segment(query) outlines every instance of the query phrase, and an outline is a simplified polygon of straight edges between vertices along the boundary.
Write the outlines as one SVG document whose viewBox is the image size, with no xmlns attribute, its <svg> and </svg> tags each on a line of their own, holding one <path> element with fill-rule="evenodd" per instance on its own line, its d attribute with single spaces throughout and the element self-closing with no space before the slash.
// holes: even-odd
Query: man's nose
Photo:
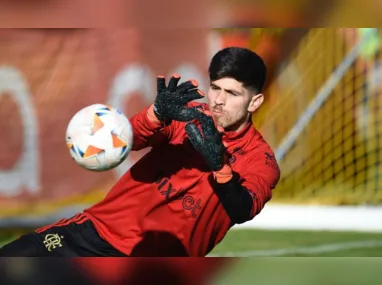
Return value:
<svg viewBox="0 0 382 285">
<path fill-rule="evenodd" d="M 220 91 L 215 98 L 215 104 L 218 105 L 225 105 L 226 97 L 225 93 L 224 91 Z"/>
</svg>

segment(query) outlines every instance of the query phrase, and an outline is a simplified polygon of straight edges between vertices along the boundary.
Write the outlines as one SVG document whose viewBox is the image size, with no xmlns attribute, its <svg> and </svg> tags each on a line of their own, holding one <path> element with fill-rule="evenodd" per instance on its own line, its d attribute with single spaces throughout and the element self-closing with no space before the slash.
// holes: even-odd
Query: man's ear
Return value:
<svg viewBox="0 0 382 285">
<path fill-rule="evenodd" d="M 261 94 L 257 94 L 252 97 L 249 105 L 247 110 L 251 113 L 255 112 L 258 107 L 263 103 L 264 99 L 264 98 L 263 94 L 259 93 Z"/>
</svg>

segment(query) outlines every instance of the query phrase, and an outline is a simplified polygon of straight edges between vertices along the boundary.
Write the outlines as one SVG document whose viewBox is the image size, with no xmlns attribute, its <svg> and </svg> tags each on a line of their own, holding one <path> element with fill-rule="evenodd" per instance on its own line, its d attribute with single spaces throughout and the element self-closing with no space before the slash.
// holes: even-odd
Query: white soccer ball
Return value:
<svg viewBox="0 0 382 285">
<path fill-rule="evenodd" d="M 82 109 L 74 115 L 68 125 L 66 133 L 66 142 L 72 157 L 76 163 L 87 170 L 98 171 L 105 171 L 114 168 L 124 161 L 132 148 L 133 138 L 133 132 L 131 124 L 125 115 L 120 111 L 108 105 L 100 104 L 94 104 Z"/>
</svg>

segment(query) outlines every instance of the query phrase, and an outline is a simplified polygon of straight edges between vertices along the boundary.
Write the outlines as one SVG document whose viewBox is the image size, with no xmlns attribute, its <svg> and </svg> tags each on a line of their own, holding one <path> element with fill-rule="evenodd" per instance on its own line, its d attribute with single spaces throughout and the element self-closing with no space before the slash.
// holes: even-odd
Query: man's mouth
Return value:
<svg viewBox="0 0 382 285">
<path fill-rule="evenodd" d="M 220 110 L 214 109 L 212 110 L 214 114 L 218 116 L 221 116 L 225 113 Z"/>
</svg>

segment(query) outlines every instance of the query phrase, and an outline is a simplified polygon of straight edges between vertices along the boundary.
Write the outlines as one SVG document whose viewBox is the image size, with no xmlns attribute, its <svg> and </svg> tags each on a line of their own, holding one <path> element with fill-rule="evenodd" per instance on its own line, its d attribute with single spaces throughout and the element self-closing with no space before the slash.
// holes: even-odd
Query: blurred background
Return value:
<svg viewBox="0 0 382 285">
<path fill-rule="evenodd" d="M 129 118 L 154 101 L 156 88 L 155 79 L 157 74 L 169 76 L 176 71 L 184 79 L 195 78 L 205 92 L 208 88 L 207 68 L 212 55 L 220 49 L 229 46 L 247 47 L 259 53 L 265 59 L 269 72 L 265 93 L 265 102 L 253 118 L 253 123 L 276 152 L 282 175 L 272 200 L 254 220 L 234 228 L 209 256 L 256 257 L 315 257 L 319 256 L 354 257 L 382 256 L 382 143 L 380 123 L 382 116 L 381 31 L 376 28 L 299 28 L 304 24 L 347 22 L 351 17 L 351 7 L 345 10 L 342 1 L 325 2 L 319 7 L 295 0 L 292 5 L 279 7 L 275 12 L 265 4 L 255 7 L 223 5 L 214 15 L 226 28 L 213 29 L 199 28 L 184 28 L 22 29 L 1 29 L 0 35 L 0 246 L 21 234 L 75 213 L 100 200 L 115 182 L 144 152 L 132 153 L 119 168 L 105 173 L 89 172 L 76 165 L 71 158 L 65 144 L 65 133 L 68 122 L 79 109 L 94 103 L 108 103 L 121 109 Z M 252 259 L 233 259 L 213 281 L 217 284 L 237 283 L 249 284 L 256 280 L 265 280 L 273 267 L 273 276 L 290 276 L 282 282 L 292 284 L 325 283 L 336 274 L 332 268 L 345 272 L 334 284 L 348 284 L 348 280 L 379 285 L 378 275 L 357 273 L 354 268 L 364 268 L 350 261 L 325 259 L 326 266 L 318 267 L 314 258 L 301 261 L 291 259 L 270 259 L 265 263 Z M 0 261 L 0 284 L 23 284 L 36 276 L 36 283 L 42 284 L 62 274 L 82 285 L 89 277 L 80 270 L 98 272 L 91 282 L 114 284 L 124 284 L 120 272 L 141 272 L 164 263 L 144 263 L 139 270 L 125 270 L 132 264 L 110 261 L 100 268 L 97 262 L 63 262 L 57 265 L 28 260 Z M 254 19 L 258 26 L 288 26 L 297 28 L 246 28 Z M 215 264 L 194 262 L 190 267 L 215 268 Z M 304 274 L 298 274 L 292 269 L 305 266 Z M 381 265 L 368 263 L 363 267 L 370 270 Z M 280 280 L 275 277 L 266 284 L 279 284 Z M 380 11 L 379 4 L 373 2 L 374 11 Z M 177 268 L 182 274 L 189 271 Z M 361 15 L 357 20 L 366 21 Z M 191 282 L 195 276 L 186 279 Z"/>
</svg>

